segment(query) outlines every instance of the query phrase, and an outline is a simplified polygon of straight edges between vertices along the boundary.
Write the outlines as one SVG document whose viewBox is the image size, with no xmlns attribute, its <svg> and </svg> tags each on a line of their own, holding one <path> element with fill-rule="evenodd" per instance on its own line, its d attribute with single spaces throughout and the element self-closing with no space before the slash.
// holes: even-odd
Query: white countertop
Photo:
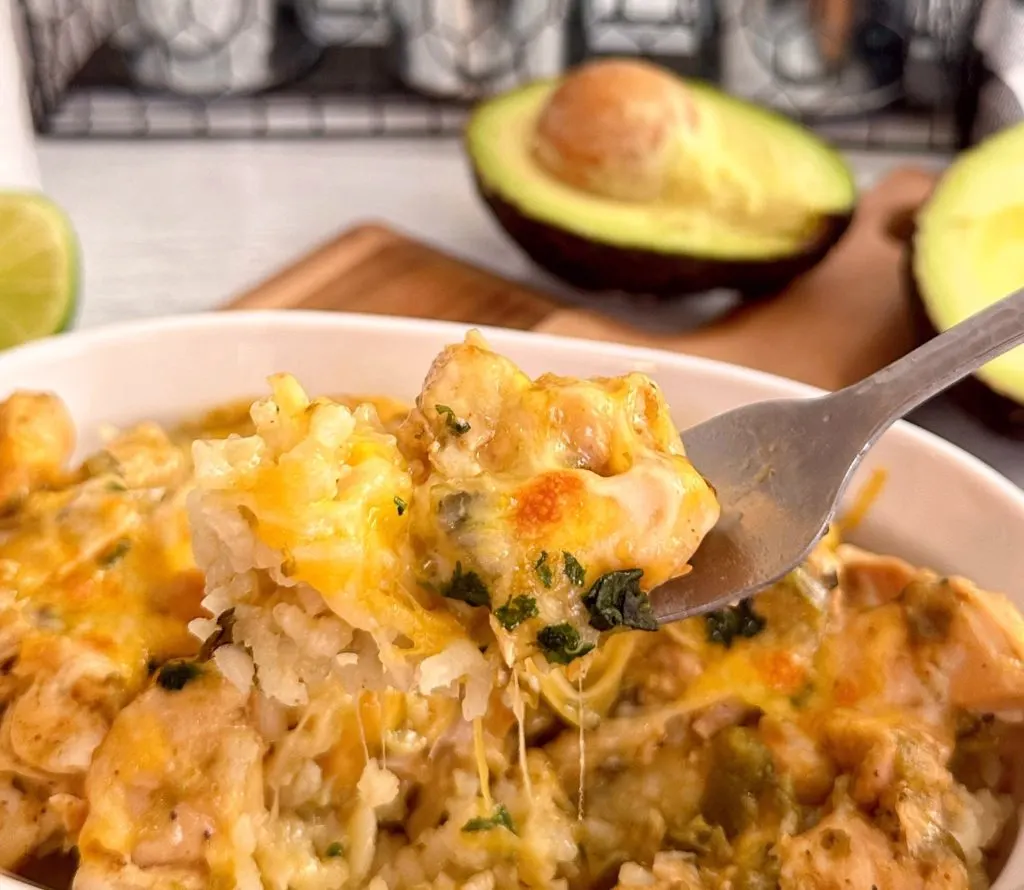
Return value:
<svg viewBox="0 0 1024 890">
<path fill-rule="evenodd" d="M 505 238 L 475 195 L 457 142 L 453 140 L 302 142 L 110 142 L 42 140 L 37 148 L 44 189 L 69 212 L 80 238 L 84 259 L 84 292 L 78 327 L 90 327 L 126 319 L 206 310 L 216 306 L 343 229 L 363 220 L 381 220 L 478 264 L 520 280 L 542 281 L 541 276 Z M 916 419 L 970 449 L 1019 483 L 1024 485 L 1024 447 L 989 434 L 953 408 L 934 403 Z M 863 187 L 900 162 L 941 166 L 941 159 L 856 153 L 849 155 Z"/>
<path fill-rule="evenodd" d="M 501 232 L 475 194 L 458 143 L 452 140 L 335 142 L 221 142 L 119 143 L 42 141 L 38 148 L 44 188 L 70 213 L 83 245 L 85 288 L 80 325 L 86 327 L 131 318 L 210 309 L 348 226 L 370 219 L 383 220 L 465 258 L 515 278 L 540 280 L 538 273 Z M 854 158 L 863 185 L 869 184 L 898 161 L 860 154 Z M 933 158 L 923 160 L 934 166 L 942 162 Z"/>
</svg>

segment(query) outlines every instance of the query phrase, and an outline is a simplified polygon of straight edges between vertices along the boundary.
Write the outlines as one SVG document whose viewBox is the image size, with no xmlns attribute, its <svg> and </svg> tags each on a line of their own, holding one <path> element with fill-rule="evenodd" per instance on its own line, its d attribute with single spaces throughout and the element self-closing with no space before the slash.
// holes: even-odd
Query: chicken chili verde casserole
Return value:
<svg viewBox="0 0 1024 890">
<path fill-rule="evenodd" d="M 60 401 L 52 394 L 17 393 L 0 407 L 0 710 L 0 867 L 22 871 L 54 851 L 74 856 L 77 888 L 467 890 L 598 888 L 685 890 L 901 890 L 987 887 L 1014 822 L 1014 764 L 1024 703 L 1024 619 L 1003 596 L 844 544 L 834 529 L 791 576 L 749 602 L 659 629 L 645 591 L 680 572 L 720 514 L 714 492 L 689 463 L 660 391 L 643 375 L 587 380 L 528 376 L 473 334 L 438 355 L 412 408 L 386 398 L 309 398 L 295 379 L 280 374 L 250 410 L 229 408 L 168 434 L 153 423 L 111 434 L 104 449 L 69 471 L 74 430 Z"/>
</svg>

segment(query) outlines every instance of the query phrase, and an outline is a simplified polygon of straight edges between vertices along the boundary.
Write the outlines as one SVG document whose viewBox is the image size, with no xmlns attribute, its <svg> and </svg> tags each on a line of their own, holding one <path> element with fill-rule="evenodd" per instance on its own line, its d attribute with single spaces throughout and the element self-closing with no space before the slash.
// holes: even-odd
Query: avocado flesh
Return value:
<svg viewBox="0 0 1024 890">
<path fill-rule="evenodd" d="M 911 256 L 912 290 L 923 335 L 945 331 L 1024 285 L 1024 123 L 1003 131 L 960 156 L 946 172 L 918 217 Z M 1011 351 L 985 365 L 956 394 L 961 402 L 989 424 L 1012 435 L 1024 436 L 1024 346 Z"/>
<path fill-rule="evenodd" d="M 474 114 L 467 129 L 467 147 L 481 192 L 506 230 L 540 263 L 572 283 L 587 288 L 656 292 L 690 292 L 716 287 L 761 289 L 783 283 L 820 260 L 849 224 L 857 194 L 850 171 L 841 156 L 804 128 L 780 116 L 699 84 L 683 85 L 696 107 L 697 128 L 681 134 L 669 171 L 667 192 L 656 200 L 641 202 L 615 200 L 581 190 L 554 177 L 537 161 L 533 148 L 536 122 L 557 81 L 531 85 L 483 104 Z"/>
</svg>

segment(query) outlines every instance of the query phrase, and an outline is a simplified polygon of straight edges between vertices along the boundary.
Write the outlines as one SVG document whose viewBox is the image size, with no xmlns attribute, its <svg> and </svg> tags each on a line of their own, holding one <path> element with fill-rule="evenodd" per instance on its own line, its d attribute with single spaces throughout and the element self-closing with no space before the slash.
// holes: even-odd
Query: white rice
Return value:
<svg viewBox="0 0 1024 890">
<path fill-rule="evenodd" d="M 323 510 L 348 510 L 352 504 L 330 497 L 352 472 L 337 456 L 350 435 L 385 436 L 372 409 L 351 411 L 334 403 L 309 403 L 294 381 L 287 379 L 273 383 L 276 402 L 266 399 L 252 407 L 257 435 L 194 444 L 193 455 L 197 482 L 187 501 L 195 557 L 207 580 L 203 605 L 215 618 L 192 621 L 190 631 L 203 641 L 217 630 L 216 618 L 233 609 L 232 646 L 214 658 L 217 665 L 240 690 L 257 684 L 263 694 L 288 707 L 306 705 L 328 679 L 351 694 L 385 687 L 463 696 L 464 715 L 471 719 L 485 714 L 495 669 L 469 641 L 461 640 L 418 664 L 394 646 L 394 631 L 367 612 L 359 597 L 331 590 L 331 607 L 318 590 L 289 576 L 289 555 L 264 543 L 258 530 L 265 526 L 286 528 L 302 545 L 302 558 L 313 563 L 359 565 L 364 558 L 361 541 L 323 535 L 316 524 Z M 288 481 L 290 500 L 282 504 L 257 500 L 253 492 L 257 473 L 267 468 Z M 370 553 L 382 571 L 389 571 L 389 551 Z M 294 493 L 307 491 L 313 500 L 306 502 Z M 385 465 L 385 473 L 401 472 L 394 466 Z"/>
</svg>

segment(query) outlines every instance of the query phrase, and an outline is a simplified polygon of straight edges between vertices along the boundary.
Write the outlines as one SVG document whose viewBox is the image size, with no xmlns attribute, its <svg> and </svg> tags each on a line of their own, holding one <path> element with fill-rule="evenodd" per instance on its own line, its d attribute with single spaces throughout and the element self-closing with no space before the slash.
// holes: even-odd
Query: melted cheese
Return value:
<svg viewBox="0 0 1024 890">
<path fill-rule="evenodd" d="M 756 622 L 731 630 L 726 615 L 695 619 L 653 632 L 619 632 L 599 639 L 582 596 L 606 572 L 640 568 L 646 586 L 680 572 L 718 513 L 714 495 L 687 460 L 660 393 L 645 377 L 582 381 L 548 375 L 534 380 L 473 336 L 438 357 L 412 412 L 308 397 L 292 377 L 273 377 L 271 397 L 254 405 L 248 434 L 197 446 L 198 490 L 190 499 L 197 558 L 208 579 L 207 607 L 231 627 L 231 657 L 250 661 L 257 683 L 223 681 L 216 656 L 184 693 L 151 689 L 120 715 L 89 771 L 90 813 L 83 835 L 83 886 L 259 887 L 519 890 L 607 884 L 622 863 L 618 886 L 744 886 L 783 873 L 810 886 L 847 874 L 898 874 L 927 887 L 935 866 L 958 888 L 985 882 L 940 842 L 952 836 L 970 864 L 979 863 L 1007 812 L 1002 773 L 975 795 L 948 769 L 964 709 L 1024 706 L 1024 627 L 1006 604 L 955 579 L 944 581 L 892 561 L 873 564 L 829 535 L 800 570 L 752 602 Z M 567 621 L 597 649 L 565 666 L 549 663 L 537 649 L 540 628 Z M 173 808 L 209 831 L 171 845 Z M 501 609 L 516 596 L 533 601 L 517 627 Z M 844 836 L 864 869 L 842 870 Z M 809 872 L 801 833 L 820 855 Z M 816 823 L 847 835 L 804 829 Z"/>
<path fill-rule="evenodd" d="M 447 611 L 428 608 L 421 602 L 408 551 L 408 518 L 400 514 L 397 504 L 411 500 L 412 485 L 409 470 L 392 437 L 383 431 L 373 408 L 361 407 L 354 412 L 326 400 L 311 402 L 294 379 L 282 375 L 272 379 L 273 396 L 254 405 L 255 436 L 195 446 L 199 485 L 205 496 L 198 509 L 211 515 L 209 522 L 216 526 L 219 515 L 242 517 L 260 546 L 267 548 L 281 584 L 306 585 L 320 595 L 331 610 L 355 628 L 370 633 L 388 658 L 435 655 L 463 635 L 459 624 Z"/>
<path fill-rule="evenodd" d="M 687 460 L 661 394 L 643 375 L 587 381 L 547 376 L 534 381 L 472 337 L 438 357 L 414 409 L 394 438 L 386 432 L 373 405 L 349 408 L 326 399 L 310 400 L 297 381 L 283 374 L 271 379 L 272 396 L 253 405 L 254 435 L 195 446 L 199 494 L 192 513 L 198 538 L 220 542 L 199 555 L 211 589 L 206 602 L 215 613 L 239 602 L 242 634 L 255 653 L 257 676 L 269 644 L 250 608 L 260 584 L 278 588 L 260 609 L 309 608 L 307 591 L 356 632 L 370 633 L 390 682 L 431 692 L 460 680 L 466 717 L 482 715 L 498 663 L 477 653 L 493 641 L 508 664 L 538 653 L 535 636 L 541 627 L 569 622 L 586 643 L 596 639 L 570 559 L 582 561 L 590 584 L 609 571 L 640 568 L 647 587 L 687 570 L 686 561 L 719 513 L 712 491 Z M 516 597 L 533 604 L 517 629 L 487 615 Z M 337 654 L 364 669 L 368 658 L 357 633 Z M 267 577 L 257 582 L 237 571 L 250 551 Z M 292 684 L 271 690 L 284 701 L 298 701 L 308 694 Z M 606 708 L 613 679 L 590 694 L 598 710 Z M 560 673 L 544 685 L 555 701 Z M 288 627 L 280 626 L 298 648 L 302 642 Z"/>
</svg>

